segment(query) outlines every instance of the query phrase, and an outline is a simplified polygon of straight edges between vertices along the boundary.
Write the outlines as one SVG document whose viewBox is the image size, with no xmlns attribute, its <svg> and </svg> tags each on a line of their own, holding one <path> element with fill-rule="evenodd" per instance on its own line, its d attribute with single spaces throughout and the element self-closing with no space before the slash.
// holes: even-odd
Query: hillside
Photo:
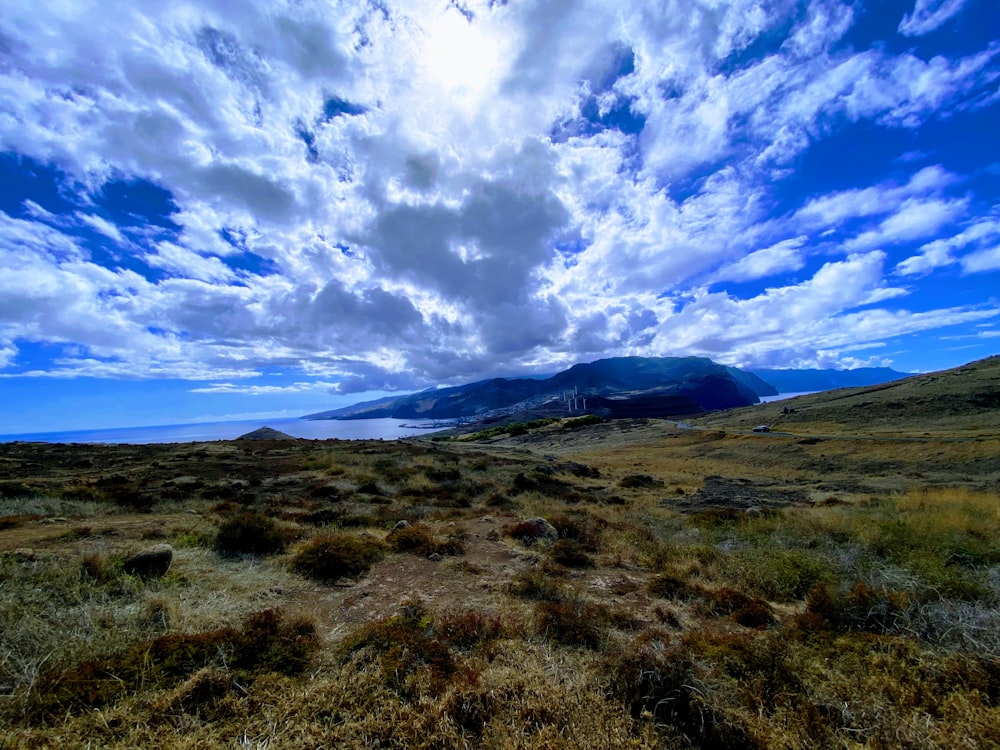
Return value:
<svg viewBox="0 0 1000 750">
<path fill-rule="evenodd" d="M 847 370 L 821 369 L 753 369 L 746 371 L 766 381 L 781 393 L 795 393 L 830 390 L 840 388 L 876 385 L 908 377 L 912 373 L 904 373 L 888 368 L 858 368 Z"/>
<path fill-rule="evenodd" d="M 574 366 L 545 379 L 499 378 L 363 403 L 350 407 L 307 415 L 303 419 L 357 419 L 391 417 L 405 419 L 441 419 L 482 416 L 501 410 L 527 410 L 545 406 L 552 413 L 568 411 L 562 404 L 563 395 L 575 391 L 580 398 L 601 397 L 591 401 L 588 410 L 601 409 L 606 416 L 635 415 L 641 405 L 626 403 L 635 398 L 651 410 L 646 416 L 685 415 L 757 403 L 759 395 L 773 395 L 777 391 L 754 375 L 719 365 L 706 358 L 665 358 L 619 357 Z M 581 400 L 576 411 L 584 410 Z"/>
<path fill-rule="evenodd" d="M 203 748 L 260 747 L 385 747 L 687 750 L 691 748 L 846 747 L 870 750 L 923 747 L 991 747 L 1000 730 L 1000 357 L 875 388 L 838 391 L 687 420 L 695 429 L 658 419 L 544 421 L 523 431 L 399 441 L 264 439 L 145 445 L 0 444 L 0 686 L 0 746 L 7 747 Z M 747 429 L 769 413 L 792 433 L 751 434 Z M 167 566 L 136 573 L 136 560 L 155 556 Z"/>
<path fill-rule="evenodd" d="M 814 434 L 818 433 L 915 437 L 930 435 L 993 436 L 1000 434 L 1000 356 L 993 356 L 954 369 L 914 376 L 880 385 L 841 389 L 758 405 L 720 415 L 710 415 L 693 421 L 699 426 L 749 429 L 758 424 L 768 424 L 772 430 Z"/>
</svg>

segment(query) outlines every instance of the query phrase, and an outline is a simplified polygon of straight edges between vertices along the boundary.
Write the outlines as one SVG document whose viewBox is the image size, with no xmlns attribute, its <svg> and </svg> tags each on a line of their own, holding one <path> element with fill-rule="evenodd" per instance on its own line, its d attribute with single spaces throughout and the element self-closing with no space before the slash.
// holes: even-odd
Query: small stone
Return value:
<svg viewBox="0 0 1000 750">
<path fill-rule="evenodd" d="M 428 559 L 432 561 L 437 562 L 443 559 L 442 555 L 438 553 L 433 553 L 428 556 Z"/>
<path fill-rule="evenodd" d="M 394 525 L 393 530 L 400 530 L 408 528 L 410 525 L 409 521 L 405 520 L 400 520 Z"/>
</svg>

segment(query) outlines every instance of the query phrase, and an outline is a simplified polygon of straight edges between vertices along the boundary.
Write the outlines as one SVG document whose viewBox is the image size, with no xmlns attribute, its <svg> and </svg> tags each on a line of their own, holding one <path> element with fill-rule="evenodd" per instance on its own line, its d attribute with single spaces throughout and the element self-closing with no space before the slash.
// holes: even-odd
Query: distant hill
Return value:
<svg viewBox="0 0 1000 750">
<path fill-rule="evenodd" d="M 496 378 L 463 385 L 371 401 L 349 407 L 308 415 L 303 419 L 363 419 L 367 418 L 438 419 L 486 416 L 509 410 L 569 412 L 562 398 L 575 391 L 578 397 L 577 410 L 583 412 L 583 399 L 587 399 L 587 411 L 603 413 L 608 416 L 652 416 L 685 415 L 758 403 L 760 395 L 773 395 L 777 391 L 755 375 L 717 364 L 709 359 L 696 357 L 669 358 L 619 357 L 577 365 L 547 378 Z"/>
<path fill-rule="evenodd" d="M 754 369 L 747 371 L 773 386 L 780 393 L 794 393 L 830 390 L 840 388 L 876 385 L 908 377 L 913 373 L 904 373 L 888 368 L 859 368 L 847 370 L 821 369 Z"/>
<path fill-rule="evenodd" d="M 758 424 L 768 424 L 773 432 L 824 434 L 927 436 L 1000 436 L 1000 354 L 949 370 L 911 376 L 903 379 L 881 384 L 832 390 L 732 411 L 722 415 L 711 415 L 691 421 L 702 426 L 749 429 Z M 984 468 L 997 464 L 994 456 L 984 463 Z"/>
</svg>

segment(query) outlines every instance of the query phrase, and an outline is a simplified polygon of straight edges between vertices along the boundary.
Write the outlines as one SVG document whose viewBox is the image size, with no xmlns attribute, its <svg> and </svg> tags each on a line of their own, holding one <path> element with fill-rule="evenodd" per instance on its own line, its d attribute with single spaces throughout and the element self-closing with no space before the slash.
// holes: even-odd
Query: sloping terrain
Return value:
<svg viewBox="0 0 1000 750">
<path fill-rule="evenodd" d="M 803 434 L 750 434 L 741 420 L 770 406 L 726 412 L 696 430 L 662 420 L 558 421 L 481 438 L 380 441 L 245 440 L 150 446 L 0 444 L 0 748 L 68 747 L 171 748 L 288 747 L 542 748 L 993 747 L 1000 725 L 1000 435 L 989 433 L 997 362 L 989 361 L 865 394 L 841 393 L 808 402 L 821 419 L 796 423 Z M 135 552 L 167 543 L 174 552 L 163 577 L 130 575 L 125 561 Z M 850 404 L 866 399 L 909 439 L 870 439 Z M 942 408 L 920 400 L 945 392 L 956 400 Z M 915 421 L 898 415 L 892 392 Z M 975 438 L 958 428 L 979 423 Z M 816 426 L 838 437 L 804 433 Z"/>
<path fill-rule="evenodd" d="M 759 424 L 767 424 L 771 429 L 800 433 L 914 437 L 929 436 L 952 436 L 961 437 L 994 436 L 1000 434 L 1000 356 L 995 356 L 949 370 L 910 377 L 881 385 L 836 390 L 769 403 L 700 418 L 691 422 L 700 426 L 750 429 Z"/>
</svg>

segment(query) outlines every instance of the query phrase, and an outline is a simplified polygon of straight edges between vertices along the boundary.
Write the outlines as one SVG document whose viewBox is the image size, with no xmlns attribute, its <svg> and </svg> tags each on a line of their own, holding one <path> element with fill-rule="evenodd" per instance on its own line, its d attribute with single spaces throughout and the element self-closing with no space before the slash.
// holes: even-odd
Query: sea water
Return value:
<svg viewBox="0 0 1000 750">
<path fill-rule="evenodd" d="M 0 442 L 22 441 L 60 443 L 114 443 L 137 444 L 193 442 L 231 440 L 262 427 L 269 427 L 294 437 L 312 439 L 380 439 L 389 440 L 420 435 L 442 429 L 441 425 L 428 420 L 370 419 L 358 420 L 308 420 L 283 418 L 258 421 L 237 421 L 75 431 L 37 433 L 14 435 L 0 435 Z"/>
</svg>

